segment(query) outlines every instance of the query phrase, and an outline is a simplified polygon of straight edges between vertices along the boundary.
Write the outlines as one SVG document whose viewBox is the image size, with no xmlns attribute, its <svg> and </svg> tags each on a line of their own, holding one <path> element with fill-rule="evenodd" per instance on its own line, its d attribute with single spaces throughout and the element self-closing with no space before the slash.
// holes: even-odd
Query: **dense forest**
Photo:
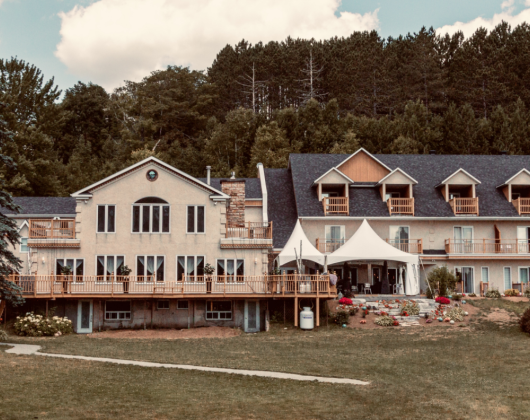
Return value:
<svg viewBox="0 0 530 420">
<path fill-rule="evenodd" d="M 195 176 L 204 176 L 206 164 L 212 166 L 214 176 L 228 176 L 232 170 L 239 176 L 256 176 L 255 164 L 261 162 L 268 167 L 286 167 L 289 153 L 350 153 L 361 147 L 375 153 L 428 153 L 431 149 L 441 154 L 530 154 L 530 27 L 526 24 L 513 28 L 504 23 L 489 32 L 481 28 L 469 39 L 460 34 L 440 36 L 431 29 L 395 38 L 382 39 L 377 32 L 357 32 L 346 38 L 335 38 L 323 41 L 296 39 L 252 45 L 245 41 L 221 49 L 210 68 L 202 72 L 174 66 L 152 73 L 139 82 L 127 81 L 112 93 L 95 84 L 81 82 L 63 92 L 36 67 L 17 58 L 0 59 L 0 154 L 10 156 L 17 164 L 17 170 L 5 165 L 0 172 L 8 190 L 15 195 L 67 195 L 152 154 Z"/>
</svg>

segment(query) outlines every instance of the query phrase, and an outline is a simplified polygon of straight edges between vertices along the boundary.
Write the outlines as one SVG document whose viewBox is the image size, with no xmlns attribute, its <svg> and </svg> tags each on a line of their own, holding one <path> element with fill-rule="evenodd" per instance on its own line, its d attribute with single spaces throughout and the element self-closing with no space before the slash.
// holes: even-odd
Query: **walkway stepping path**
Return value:
<svg viewBox="0 0 530 420">
<path fill-rule="evenodd" d="M 301 381 L 316 381 L 326 383 L 342 384 L 361 385 L 369 385 L 369 382 L 351 379 L 313 376 L 269 371 L 247 370 L 209 367 L 149 362 L 119 359 L 58 354 L 46 353 L 39 352 L 42 346 L 34 345 L 20 344 L 0 343 L 0 345 L 13 346 L 13 348 L 5 351 L 8 353 L 23 355 L 33 355 L 69 359 L 104 362 L 125 365 L 131 365 L 144 367 L 173 368 L 187 370 L 193 370 L 209 372 L 224 373 L 280 379 L 287 379 Z"/>
</svg>

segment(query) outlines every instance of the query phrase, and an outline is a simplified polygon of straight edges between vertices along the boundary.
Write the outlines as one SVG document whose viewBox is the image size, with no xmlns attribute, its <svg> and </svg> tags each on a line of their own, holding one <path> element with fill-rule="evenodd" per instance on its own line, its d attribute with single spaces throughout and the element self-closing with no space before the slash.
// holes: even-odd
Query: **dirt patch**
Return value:
<svg viewBox="0 0 530 420">
<path fill-rule="evenodd" d="M 182 329 L 184 330 L 168 329 L 144 330 L 112 330 L 89 334 L 88 337 L 95 338 L 142 339 L 168 339 L 166 340 L 183 339 L 212 338 L 229 338 L 238 336 L 241 334 L 241 330 L 225 327 L 204 327 L 205 328 Z"/>
<path fill-rule="evenodd" d="M 501 298 L 503 299 L 514 302 L 530 302 L 530 299 L 525 297 L 505 297 Z"/>
<path fill-rule="evenodd" d="M 492 309 L 492 311 L 486 317 L 488 321 L 490 321 L 498 323 L 509 323 L 513 322 L 518 318 L 504 309 Z"/>
</svg>

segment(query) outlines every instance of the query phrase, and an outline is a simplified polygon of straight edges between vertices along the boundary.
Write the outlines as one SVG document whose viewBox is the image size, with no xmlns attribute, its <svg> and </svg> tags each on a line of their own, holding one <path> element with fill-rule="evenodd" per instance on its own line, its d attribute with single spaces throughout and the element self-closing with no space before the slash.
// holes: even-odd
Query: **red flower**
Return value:
<svg viewBox="0 0 530 420">
<path fill-rule="evenodd" d="M 435 301 L 436 302 L 442 305 L 442 304 L 445 305 L 450 304 L 450 300 L 449 299 L 445 297 L 440 296 L 436 298 Z"/>
<path fill-rule="evenodd" d="M 344 297 L 339 300 L 339 304 L 348 305 L 352 305 L 353 303 L 351 299 Z"/>
</svg>

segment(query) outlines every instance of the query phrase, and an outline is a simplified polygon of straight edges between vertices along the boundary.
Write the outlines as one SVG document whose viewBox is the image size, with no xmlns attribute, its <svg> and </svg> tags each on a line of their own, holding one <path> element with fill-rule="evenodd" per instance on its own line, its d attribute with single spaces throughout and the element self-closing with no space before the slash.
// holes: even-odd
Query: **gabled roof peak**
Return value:
<svg viewBox="0 0 530 420">
<path fill-rule="evenodd" d="M 404 171 L 398 167 L 392 171 L 378 182 L 377 184 L 380 185 L 385 180 L 393 175 L 394 173 L 398 172 L 402 174 L 406 177 L 411 180 L 413 184 L 418 184 L 418 181 L 417 181 Z"/>
<path fill-rule="evenodd" d="M 525 168 L 523 168 L 510 178 L 502 184 L 496 187 L 496 188 L 500 188 L 505 186 L 508 184 L 518 176 L 522 173 L 525 173 L 530 176 L 530 171 L 529 171 Z"/>
<path fill-rule="evenodd" d="M 436 186 L 438 187 L 442 185 L 444 185 L 452 178 L 456 175 L 461 172 L 474 181 L 478 184 L 481 184 L 481 180 L 480 182 L 478 179 L 462 168 L 460 168 L 450 175 L 439 184 Z"/>
<path fill-rule="evenodd" d="M 338 168 L 343 165 L 352 158 L 358 154 L 362 152 L 363 152 L 385 168 L 390 171 L 393 171 L 387 165 L 382 162 L 369 152 L 365 149 L 361 147 L 360 149 L 359 149 L 335 167 L 337 167 Z"/>
</svg>

